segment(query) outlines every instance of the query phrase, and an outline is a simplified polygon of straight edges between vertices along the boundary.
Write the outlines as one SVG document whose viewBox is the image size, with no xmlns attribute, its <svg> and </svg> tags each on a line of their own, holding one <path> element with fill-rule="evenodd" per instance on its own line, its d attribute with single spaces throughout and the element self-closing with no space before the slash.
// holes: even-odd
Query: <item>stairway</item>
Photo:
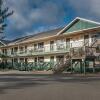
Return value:
<svg viewBox="0 0 100 100">
<path fill-rule="evenodd" d="M 71 64 L 71 59 L 70 58 L 68 59 L 63 63 L 58 63 L 54 66 L 53 71 L 54 74 L 60 74 L 61 73 L 66 69 L 70 68 Z"/>
<path fill-rule="evenodd" d="M 73 56 L 75 55 L 71 55 L 71 50 L 70 48 L 70 53 L 68 54 L 70 54 L 67 58 L 67 60 L 63 63 L 57 63 L 52 70 L 53 70 L 53 73 L 56 74 L 62 73 L 65 69 L 67 69 L 71 67 L 71 58 L 75 57 Z M 87 41 L 84 45 L 83 43 L 82 49 L 82 51 L 85 46 L 85 51 L 82 53 L 84 53 L 83 56 L 85 53 L 85 59 L 91 59 L 89 60 L 94 59 L 96 59 L 94 52 L 95 52 L 96 47 L 92 47 L 97 43 L 97 40 L 95 40 L 90 46 L 86 46 L 88 42 Z M 81 54 L 81 56 L 82 56 L 82 55 Z"/>
</svg>

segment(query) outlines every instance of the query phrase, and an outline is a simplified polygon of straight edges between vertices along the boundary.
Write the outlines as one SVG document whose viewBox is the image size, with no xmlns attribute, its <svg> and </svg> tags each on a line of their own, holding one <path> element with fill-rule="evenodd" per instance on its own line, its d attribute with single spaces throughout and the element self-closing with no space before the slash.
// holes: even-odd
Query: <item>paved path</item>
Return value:
<svg viewBox="0 0 100 100">
<path fill-rule="evenodd" d="M 44 74 L 40 73 L 36 74 L 28 73 L 23 72 L 22 74 L 20 73 L 12 72 L 14 73 L 4 73 L 0 74 L 0 100 L 100 100 L 100 77 L 88 77 L 80 76 L 82 77 L 77 76 L 63 75 L 58 75 L 60 76 L 55 75 L 55 76 L 51 74 Z"/>
</svg>

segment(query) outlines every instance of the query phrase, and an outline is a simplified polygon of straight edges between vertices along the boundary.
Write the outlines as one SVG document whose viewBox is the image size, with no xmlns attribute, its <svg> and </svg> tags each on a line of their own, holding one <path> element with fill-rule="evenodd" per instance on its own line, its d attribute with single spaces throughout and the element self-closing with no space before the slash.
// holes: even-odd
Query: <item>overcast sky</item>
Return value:
<svg viewBox="0 0 100 100">
<path fill-rule="evenodd" d="M 23 36 L 33 34 L 40 32 L 46 31 L 47 30 L 54 29 L 60 27 L 62 27 L 66 25 L 76 17 L 80 17 L 96 21 L 100 22 L 100 0 L 5 0 L 6 2 L 6 6 L 7 6 L 14 10 L 14 14 L 8 18 L 8 22 L 6 22 L 10 25 L 6 28 L 5 34 L 8 39 L 12 39 Z"/>
</svg>

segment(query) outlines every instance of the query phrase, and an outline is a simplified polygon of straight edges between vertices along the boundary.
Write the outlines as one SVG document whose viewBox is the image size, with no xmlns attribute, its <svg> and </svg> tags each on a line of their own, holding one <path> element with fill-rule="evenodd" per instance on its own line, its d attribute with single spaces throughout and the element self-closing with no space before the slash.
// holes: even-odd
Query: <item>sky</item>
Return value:
<svg viewBox="0 0 100 100">
<path fill-rule="evenodd" d="M 60 27 L 64 27 L 65 26 L 76 17 L 80 17 L 96 21 L 100 22 L 100 0 L 4 0 L 6 1 L 4 5 L 5 5 L 11 9 L 9 10 L 13 10 L 14 12 L 14 14 L 7 19 L 7 22 L 8 26 L 5 31 L 5 36 L 6 38 L 11 40 L 16 38 L 21 37 L 28 35 L 34 34 L 45 31 L 55 29 Z"/>
</svg>

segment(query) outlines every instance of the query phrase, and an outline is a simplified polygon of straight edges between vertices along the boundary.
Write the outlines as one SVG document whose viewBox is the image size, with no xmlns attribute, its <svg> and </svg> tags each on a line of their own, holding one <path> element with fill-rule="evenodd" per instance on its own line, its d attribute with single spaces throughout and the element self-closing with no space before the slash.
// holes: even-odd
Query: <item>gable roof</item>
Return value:
<svg viewBox="0 0 100 100">
<path fill-rule="evenodd" d="M 12 41 L 6 40 L 0 40 L 0 42 L 2 45 L 6 45 Z"/>
<path fill-rule="evenodd" d="M 51 30 L 39 33 L 27 36 L 15 39 L 10 42 L 11 43 L 18 43 L 24 41 L 31 40 L 29 39 L 35 40 L 33 39 L 38 39 L 46 37 L 58 35 L 56 34 L 64 28 L 59 28 L 57 29 Z"/>
<path fill-rule="evenodd" d="M 84 30 L 93 28 L 100 27 L 100 23 L 93 21 L 82 18 L 78 17 L 75 18 L 75 19 L 64 28 L 59 32 L 58 31 L 58 35 L 61 34 L 70 34 L 70 33 Z"/>
</svg>

